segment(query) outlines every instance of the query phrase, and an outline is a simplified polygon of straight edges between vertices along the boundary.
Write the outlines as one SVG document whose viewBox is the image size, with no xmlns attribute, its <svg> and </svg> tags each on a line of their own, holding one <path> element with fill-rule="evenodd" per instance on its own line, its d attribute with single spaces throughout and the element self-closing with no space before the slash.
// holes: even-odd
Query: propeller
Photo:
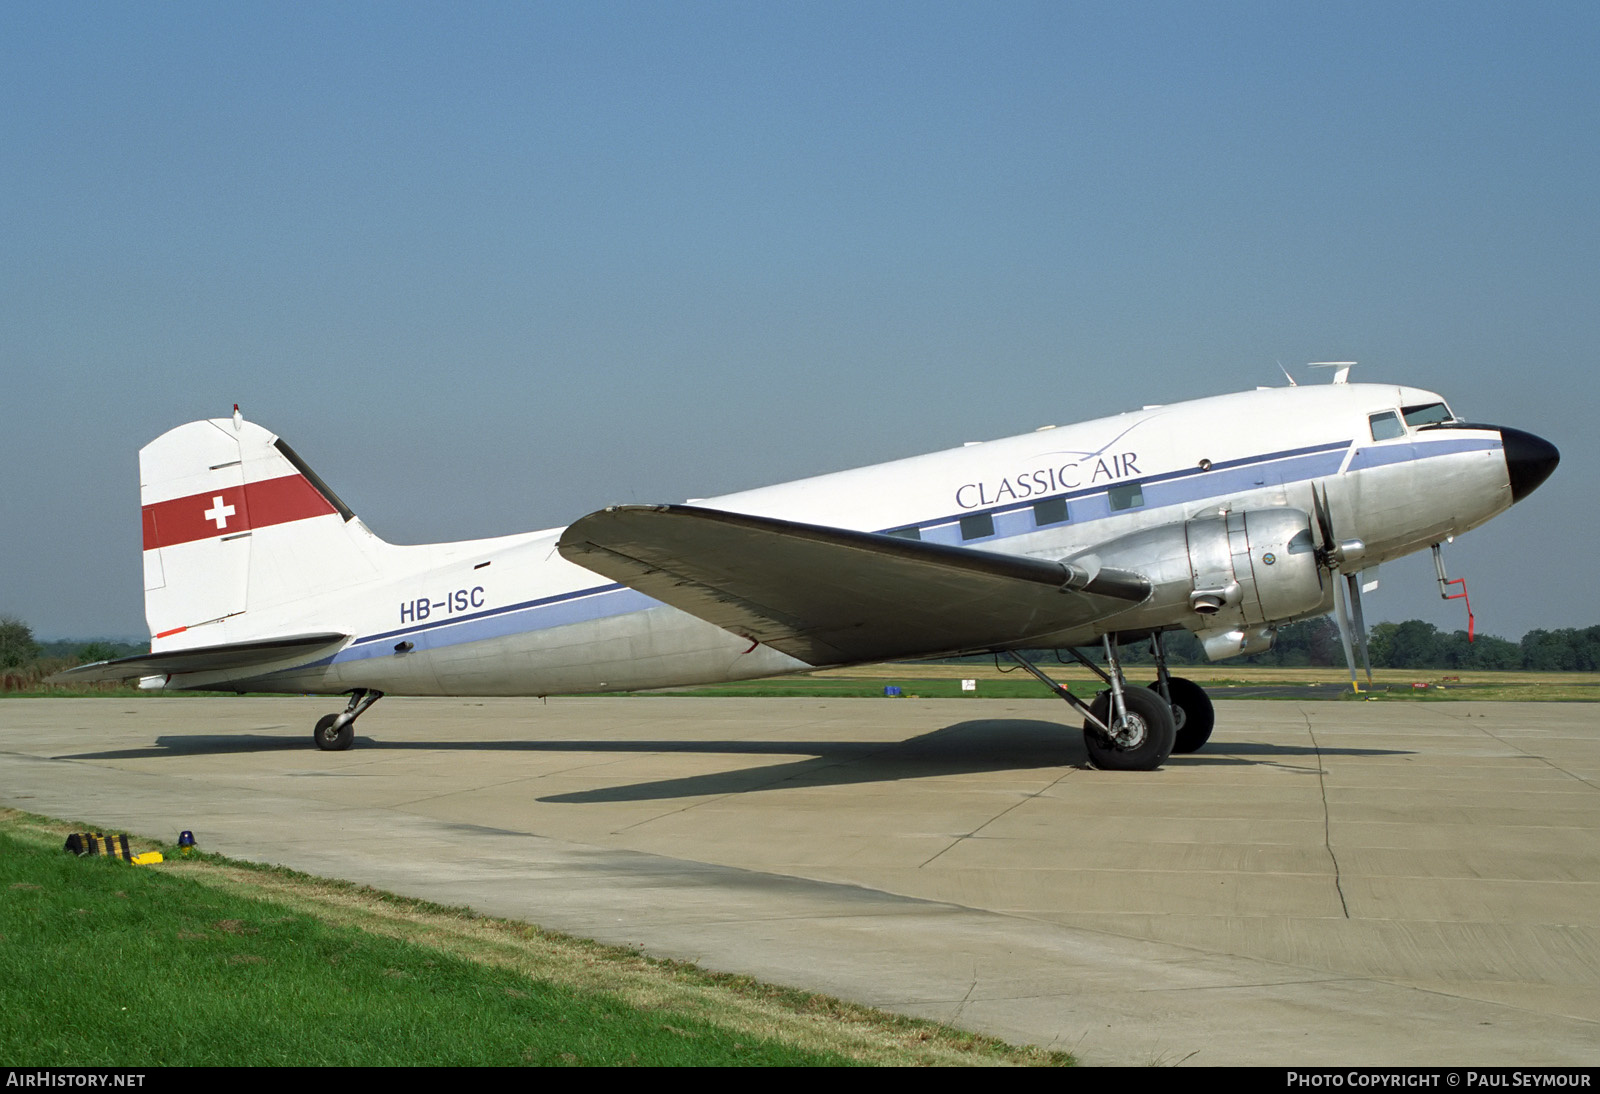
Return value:
<svg viewBox="0 0 1600 1094">
<path fill-rule="evenodd" d="M 1336 617 L 1346 661 L 1350 672 L 1353 690 L 1360 691 L 1357 675 L 1355 652 L 1359 650 L 1367 682 L 1371 686 L 1372 677 L 1365 625 L 1361 602 L 1360 561 L 1365 552 L 1365 543 L 1359 539 L 1340 540 L 1336 537 L 1326 488 L 1312 484 L 1313 508 L 1319 538 L 1316 550 L 1320 581 L 1322 569 L 1326 569 L 1335 583 Z"/>
</svg>

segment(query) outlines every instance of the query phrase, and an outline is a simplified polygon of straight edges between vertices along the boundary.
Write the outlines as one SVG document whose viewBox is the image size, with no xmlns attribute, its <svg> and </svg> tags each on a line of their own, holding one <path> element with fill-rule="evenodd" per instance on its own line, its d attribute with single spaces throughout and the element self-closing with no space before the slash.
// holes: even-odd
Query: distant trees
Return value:
<svg viewBox="0 0 1600 1094">
<path fill-rule="evenodd" d="M 110 639 L 97 639 L 86 641 L 82 639 L 62 639 L 39 642 L 39 658 L 44 659 L 57 659 L 70 663 L 87 663 L 149 652 L 149 642 L 136 643 Z"/>
<path fill-rule="evenodd" d="M 1519 643 L 1481 633 L 1470 643 L 1464 630 L 1445 632 L 1427 622 L 1415 619 L 1397 623 L 1380 623 L 1370 628 L 1368 646 L 1373 668 L 1420 669 L 1558 671 L 1600 671 L 1600 627 L 1529 631 Z M 1265 653 L 1239 659 L 1239 663 L 1291 667 L 1343 667 L 1344 655 L 1337 625 L 1329 615 L 1280 627 L 1273 648 Z M 1190 665 L 1207 662 L 1197 640 L 1187 631 L 1167 632 L 1165 643 L 1171 663 Z M 1122 647 L 1123 662 L 1140 666 L 1152 662 L 1143 641 Z"/>
<path fill-rule="evenodd" d="M 1519 669 L 1531 671 L 1600 671 L 1600 626 L 1584 629 L 1534 630 L 1525 635 L 1520 644 L 1492 635 L 1480 635 L 1470 644 L 1464 631 L 1445 633 L 1422 621 L 1410 620 L 1403 623 L 1384 623 L 1373 627 L 1369 644 L 1373 666 L 1394 668 Z"/>
<path fill-rule="evenodd" d="M 1600 671 L 1600 627 L 1529 630 L 1519 643 L 1482 633 L 1469 643 L 1465 631 L 1443 632 L 1430 623 L 1415 619 L 1397 623 L 1378 623 L 1369 632 L 1369 654 L 1373 668 L 1479 670 Z M 0 614 L 0 670 L 55 671 L 63 667 L 148 652 L 148 644 L 106 640 L 61 640 L 42 643 L 35 640 L 30 626 L 14 616 Z M 1345 662 L 1337 625 L 1331 617 L 1325 616 L 1281 626 L 1271 651 L 1239 659 L 1240 663 L 1289 667 L 1341 667 Z M 1187 630 L 1168 631 L 1164 641 L 1170 662 L 1178 666 L 1208 663 L 1198 640 Z M 1121 647 L 1122 661 L 1131 666 L 1152 664 L 1148 643 L 1140 640 Z M 989 654 L 957 660 L 989 660 Z M 1048 660 L 1050 651 L 1033 651 Z"/>
<path fill-rule="evenodd" d="M 1344 664 L 1343 650 L 1337 626 L 1330 617 L 1324 616 L 1289 624 L 1280 628 L 1272 649 L 1266 652 L 1246 659 L 1248 663 L 1292 667 L 1330 667 Z"/>
<path fill-rule="evenodd" d="M 42 681 L 51 674 L 75 665 L 149 652 L 149 643 L 133 643 L 107 639 L 87 641 L 81 639 L 40 642 L 34 638 L 31 628 L 21 620 L 9 615 L 0 615 L 0 692 L 30 691 L 40 688 Z M 115 684 L 78 685 L 82 687 L 111 689 Z"/>
<path fill-rule="evenodd" d="M 114 659 L 122 655 L 118 646 L 126 644 L 117 644 L 101 640 L 96 640 L 83 645 L 76 650 L 75 656 L 80 663 L 86 664 Z"/>
<path fill-rule="evenodd" d="M 1524 635 L 1521 643 L 1522 667 L 1530 670 L 1549 671 L 1600 671 L 1600 625 L 1584 629 L 1534 630 Z"/>
<path fill-rule="evenodd" d="M 21 620 L 9 615 L 0 615 L 0 668 L 19 668 L 35 661 L 39 655 L 39 646 L 35 641 L 30 627 Z"/>
<path fill-rule="evenodd" d="M 1373 668 L 1481 670 L 1574 671 L 1600 671 L 1600 626 L 1584 629 L 1536 630 L 1526 633 L 1520 644 L 1490 634 L 1479 634 L 1470 643 L 1464 630 L 1444 632 L 1430 623 L 1415 619 L 1397 623 L 1379 623 L 1370 629 L 1368 647 Z M 1277 645 L 1268 654 L 1249 659 L 1255 663 L 1291 665 L 1343 665 L 1343 653 L 1336 625 L 1329 616 L 1281 627 Z"/>
</svg>

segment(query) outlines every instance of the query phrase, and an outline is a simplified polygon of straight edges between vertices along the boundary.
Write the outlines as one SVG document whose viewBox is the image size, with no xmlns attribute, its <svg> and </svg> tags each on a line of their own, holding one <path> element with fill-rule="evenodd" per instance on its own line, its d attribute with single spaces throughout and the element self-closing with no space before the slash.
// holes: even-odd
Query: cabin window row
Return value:
<svg viewBox="0 0 1600 1094">
<path fill-rule="evenodd" d="M 1031 506 L 1034 528 L 1043 528 L 1071 522 L 1071 511 L 1067 499 L 1058 497 L 1038 501 Z M 967 541 L 989 538 L 996 534 L 994 514 L 986 512 L 969 514 L 960 518 L 958 524 L 961 541 Z M 1117 512 L 1138 508 L 1145 505 L 1141 483 L 1127 483 L 1107 489 L 1107 498 L 1110 511 Z M 923 527 L 913 525 L 890 530 L 886 534 L 894 537 L 915 540 L 923 539 Z"/>
</svg>

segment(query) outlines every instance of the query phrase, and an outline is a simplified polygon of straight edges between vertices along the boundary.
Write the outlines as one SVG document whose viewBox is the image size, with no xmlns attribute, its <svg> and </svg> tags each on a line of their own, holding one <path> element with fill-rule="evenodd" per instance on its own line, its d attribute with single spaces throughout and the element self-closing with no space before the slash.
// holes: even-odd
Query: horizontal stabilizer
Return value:
<svg viewBox="0 0 1600 1094">
<path fill-rule="evenodd" d="M 307 662 L 334 651 L 352 636 L 336 633 L 315 633 L 138 655 L 79 666 L 53 674 L 45 683 L 78 683 L 115 681 L 156 675 L 251 669 L 286 662 Z"/>
<path fill-rule="evenodd" d="M 1150 585 L 1141 575 L 1107 569 L 1091 571 L 1079 565 L 681 505 L 610 507 L 582 518 L 564 531 L 557 548 L 565 558 L 681 610 L 814 665 L 901 658 L 1012 645 L 1117 613 L 1149 597 Z"/>
</svg>

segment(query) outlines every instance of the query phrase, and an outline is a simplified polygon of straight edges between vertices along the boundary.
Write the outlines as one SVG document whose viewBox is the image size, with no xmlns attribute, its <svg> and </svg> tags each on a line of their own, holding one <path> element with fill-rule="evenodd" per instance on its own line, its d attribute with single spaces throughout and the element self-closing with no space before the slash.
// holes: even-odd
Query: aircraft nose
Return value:
<svg viewBox="0 0 1600 1094">
<path fill-rule="evenodd" d="M 1513 501 L 1520 501 L 1545 481 L 1555 469 L 1560 459 L 1559 451 L 1549 442 L 1533 434 L 1512 428 L 1500 427 L 1506 464 L 1508 469 Z"/>
</svg>

